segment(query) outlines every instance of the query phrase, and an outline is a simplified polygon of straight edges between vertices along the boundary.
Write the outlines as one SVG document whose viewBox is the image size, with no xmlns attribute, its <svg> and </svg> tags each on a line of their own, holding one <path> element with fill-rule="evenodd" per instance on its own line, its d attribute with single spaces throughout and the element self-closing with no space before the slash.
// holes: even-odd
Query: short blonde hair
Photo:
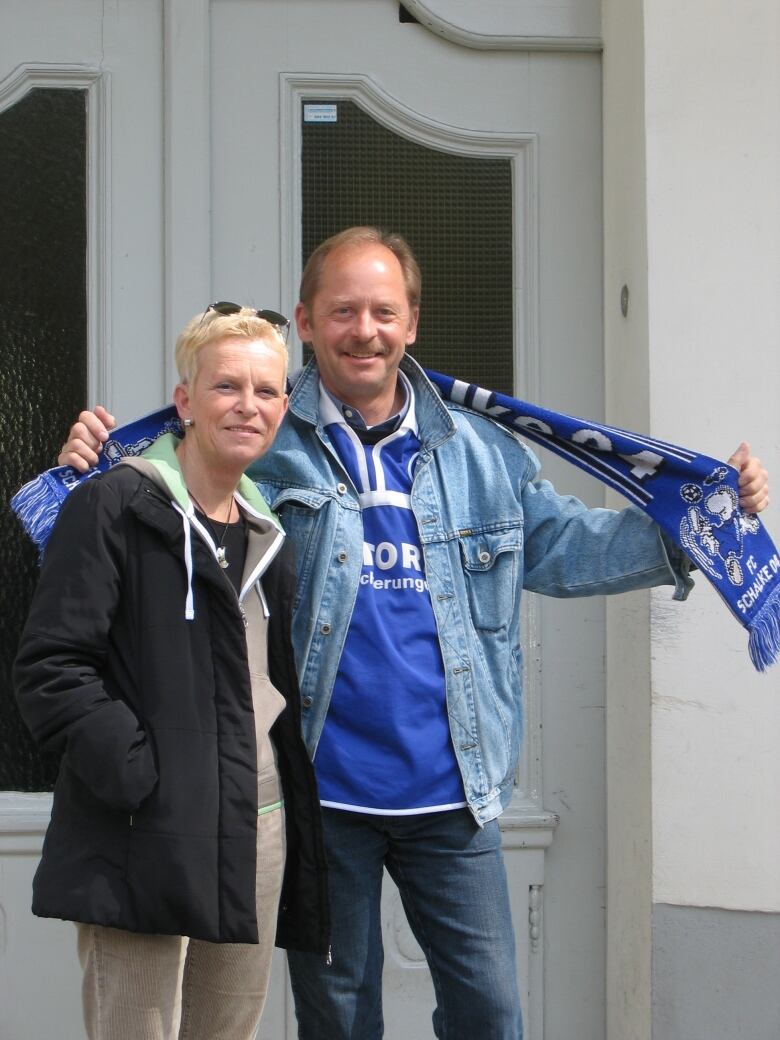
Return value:
<svg viewBox="0 0 780 1040">
<path fill-rule="evenodd" d="M 393 253 L 401 266 L 408 302 L 411 308 L 419 307 L 421 294 L 421 272 L 411 247 L 401 235 L 371 226 L 355 226 L 344 230 L 323 241 L 310 255 L 303 270 L 299 292 L 299 300 L 305 307 L 309 308 L 318 287 L 324 263 L 330 253 L 341 247 L 358 247 L 366 245 L 382 245 Z"/>
<path fill-rule="evenodd" d="M 261 340 L 271 346 L 278 347 L 284 358 L 284 374 L 286 379 L 288 363 L 288 350 L 283 336 L 278 327 L 259 317 L 255 309 L 243 307 L 234 313 L 226 315 L 210 309 L 193 317 L 178 336 L 175 349 L 175 359 L 180 382 L 186 384 L 194 382 L 197 373 L 200 354 L 204 347 L 224 339 Z"/>
</svg>

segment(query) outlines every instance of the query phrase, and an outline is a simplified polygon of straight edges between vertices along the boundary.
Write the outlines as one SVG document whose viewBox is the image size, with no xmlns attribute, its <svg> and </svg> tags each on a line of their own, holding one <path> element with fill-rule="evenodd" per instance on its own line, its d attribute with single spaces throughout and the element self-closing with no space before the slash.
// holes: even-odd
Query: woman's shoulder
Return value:
<svg viewBox="0 0 780 1040">
<path fill-rule="evenodd" d="M 92 474 L 85 479 L 68 495 L 63 507 L 63 512 L 101 509 L 110 511 L 123 509 L 136 493 L 145 479 L 142 474 L 130 466 L 115 464 L 110 469 Z"/>
</svg>

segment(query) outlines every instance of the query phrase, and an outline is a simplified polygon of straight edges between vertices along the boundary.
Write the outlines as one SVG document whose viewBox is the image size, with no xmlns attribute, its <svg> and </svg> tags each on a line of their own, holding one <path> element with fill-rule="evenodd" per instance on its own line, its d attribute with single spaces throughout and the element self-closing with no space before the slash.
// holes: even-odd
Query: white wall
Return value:
<svg viewBox="0 0 780 1040">
<path fill-rule="evenodd" d="M 650 406 L 652 432 L 724 459 L 745 436 L 780 481 L 780 31 L 780 7 L 775 0 L 687 0 L 644 0 Z M 652 595 L 653 706 L 652 715 L 653 897 L 655 902 L 752 910 L 780 911 L 780 753 L 780 667 L 760 677 L 753 670 L 746 655 L 746 633 L 728 616 L 708 582 L 700 578 L 692 600 L 681 610 L 662 589 Z M 780 538 L 777 505 L 766 518 L 769 532 Z"/>
<path fill-rule="evenodd" d="M 651 432 L 725 459 L 744 436 L 767 463 L 776 485 L 780 477 L 780 116 L 780 8 L 775 0 L 748 0 L 738 5 L 721 0 L 603 0 L 606 414 L 609 422 Z M 651 919 L 653 903 L 780 911 L 780 753 L 780 666 L 759 677 L 748 662 L 746 633 L 729 615 L 708 583 L 701 577 L 687 605 L 673 603 L 667 589 L 608 601 L 607 779 L 608 783 L 608 1037 L 648 1040 L 651 1033 Z M 766 518 L 770 532 L 780 541 L 777 505 Z M 627 318 L 619 312 L 621 285 L 631 291 Z"/>
</svg>

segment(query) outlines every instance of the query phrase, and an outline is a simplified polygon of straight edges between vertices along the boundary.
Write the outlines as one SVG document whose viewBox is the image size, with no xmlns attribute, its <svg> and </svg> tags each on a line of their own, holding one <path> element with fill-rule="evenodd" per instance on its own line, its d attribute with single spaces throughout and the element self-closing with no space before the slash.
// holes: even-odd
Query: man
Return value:
<svg viewBox="0 0 780 1040">
<path fill-rule="evenodd" d="M 536 479 L 539 463 L 518 439 L 488 419 L 441 399 L 405 351 L 415 340 L 420 294 L 420 271 L 405 241 L 372 229 L 353 228 L 321 244 L 306 264 L 296 316 L 300 339 L 311 344 L 316 358 L 298 379 L 274 451 L 250 471 L 296 546 L 300 582 L 293 634 L 300 680 L 304 735 L 316 768 L 324 814 L 333 920 L 330 964 L 310 955 L 289 954 L 300 1040 L 375 1040 L 382 1035 L 380 891 L 384 865 L 398 885 L 410 925 L 428 960 L 438 1002 L 433 1018 L 436 1036 L 450 1040 L 518 1040 L 522 1034 L 513 934 L 497 818 L 511 798 L 522 730 L 519 604 L 522 588 L 558 596 L 591 595 L 669 583 L 683 599 L 690 585 L 687 560 L 640 511 L 591 510 Z M 106 436 L 105 424 L 84 412 L 59 460 L 85 468 Z M 756 512 L 767 504 L 766 475 L 744 444 L 732 461 L 741 468 L 742 506 Z"/>
</svg>

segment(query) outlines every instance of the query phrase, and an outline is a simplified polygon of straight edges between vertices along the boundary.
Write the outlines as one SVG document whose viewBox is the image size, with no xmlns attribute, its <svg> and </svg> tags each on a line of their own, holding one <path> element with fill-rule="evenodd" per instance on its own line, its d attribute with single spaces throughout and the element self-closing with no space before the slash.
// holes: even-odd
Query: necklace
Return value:
<svg viewBox="0 0 780 1040">
<path fill-rule="evenodd" d="M 229 565 L 226 555 L 226 551 L 224 545 L 225 539 L 230 523 L 230 517 L 232 513 L 233 501 L 233 497 L 230 498 L 227 517 L 223 527 L 221 538 L 217 542 L 217 535 L 211 520 L 205 510 L 193 494 L 189 488 L 187 488 L 188 492 L 193 503 L 204 517 L 205 520 L 216 546 L 216 559 L 219 565 L 223 569 L 227 569 Z"/>
</svg>

